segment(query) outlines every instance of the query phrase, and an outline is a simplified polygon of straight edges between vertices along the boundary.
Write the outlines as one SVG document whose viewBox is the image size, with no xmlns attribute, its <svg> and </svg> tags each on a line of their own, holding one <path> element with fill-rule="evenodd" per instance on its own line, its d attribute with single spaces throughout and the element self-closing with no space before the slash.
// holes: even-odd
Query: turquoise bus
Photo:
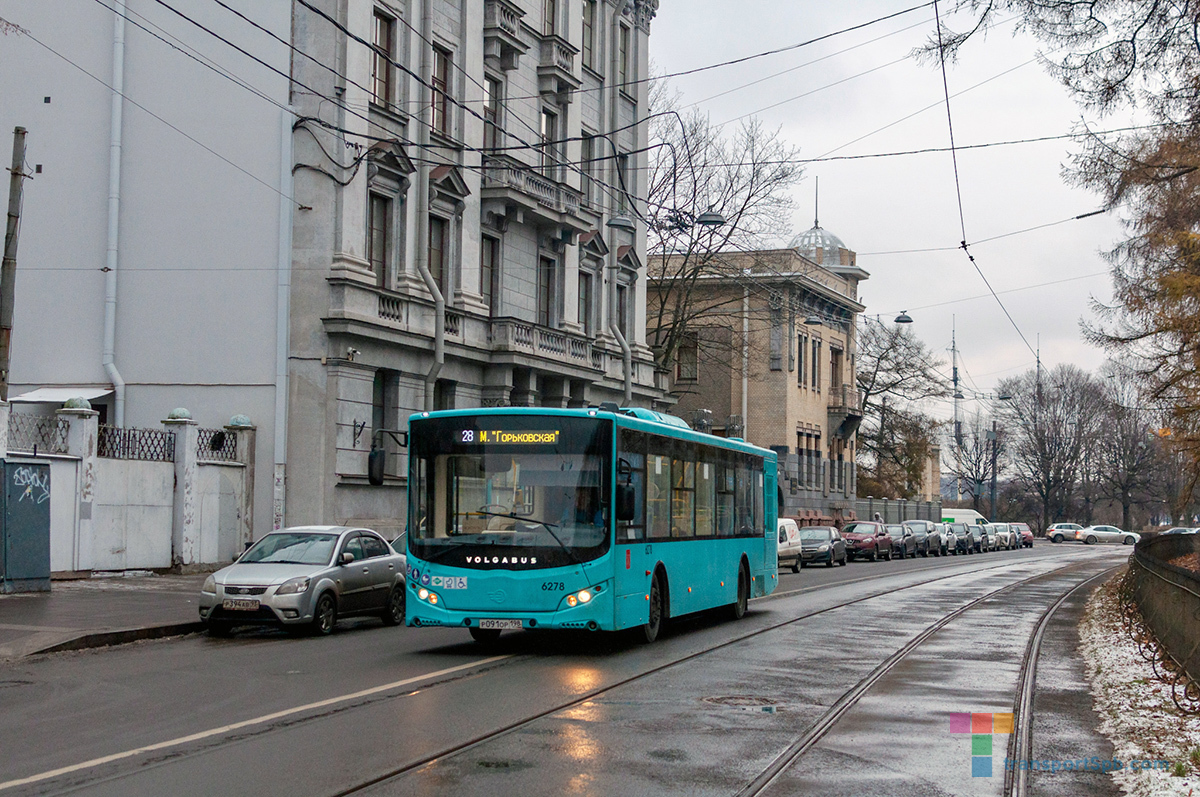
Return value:
<svg viewBox="0 0 1200 797">
<path fill-rule="evenodd" d="M 410 417 L 407 626 L 466 627 L 478 642 L 493 642 L 505 629 L 639 630 L 652 642 L 668 618 L 724 606 L 735 619 L 744 615 L 748 598 L 769 594 L 776 586 L 776 453 L 741 442 L 693 431 L 681 419 L 651 411 L 606 405 L 597 409 L 499 408 L 418 413 Z"/>
</svg>

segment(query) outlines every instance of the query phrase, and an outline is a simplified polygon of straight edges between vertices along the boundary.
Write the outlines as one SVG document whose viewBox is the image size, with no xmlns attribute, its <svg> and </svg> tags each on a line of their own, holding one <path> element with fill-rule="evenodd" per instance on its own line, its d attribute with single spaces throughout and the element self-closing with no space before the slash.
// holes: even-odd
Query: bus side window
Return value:
<svg viewBox="0 0 1200 797">
<path fill-rule="evenodd" d="M 629 521 L 618 522 L 617 542 L 645 539 L 645 511 L 646 479 L 645 436 L 641 433 L 622 428 L 618 453 L 617 484 L 628 483 L 634 490 L 634 518 Z"/>
<path fill-rule="evenodd" d="M 716 501 L 716 465 L 710 461 L 696 462 L 696 536 L 712 536 L 715 530 L 714 526 Z"/>
<path fill-rule="evenodd" d="M 756 458 L 753 462 L 752 478 L 754 494 L 754 515 L 755 521 L 752 525 L 752 532 L 754 536 L 759 536 L 763 531 L 766 520 L 764 512 L 764 474 L 762 466 L 762 461 Z"/>
<path fill-rule="evenodd" d="M 717 494 L 716 517 L 717 535 L 724 537 L 733 536 L 735 531 L 735 471 L 731 454 L 722 453 L 720 463 L 716 465 L 717 479 Z"/>
<path fill-rule="evenodd" d="M 689 538 L 695 536 L 695 519 L 694 515 L 695 497 L 695 465 L 693 448 L 686 444 L 676 444 L 672 465 L 671 532 L 673 538 Z"/>
<path fill-rule="evenodd" d="M 652 441 L 652 450 L 647 456 L 647 496 L 646 509 L 648 537 L 652 539 L 670 538 L 671 461 L 667 453 L 661 450 L 664 445 L 654 446 Z M 655 448 L 661 449 L 656 453 Z"/>
</svg>

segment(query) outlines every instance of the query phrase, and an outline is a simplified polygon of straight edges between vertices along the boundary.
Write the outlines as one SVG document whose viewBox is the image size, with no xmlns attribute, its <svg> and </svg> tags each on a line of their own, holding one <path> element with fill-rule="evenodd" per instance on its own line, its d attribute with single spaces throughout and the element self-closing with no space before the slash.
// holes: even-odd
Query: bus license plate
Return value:
<svg viewBox="0 0 1200 797">
<path fill-rule="evenodd" d="M 484 629 L 503 629 L 520 630 L 522 627 L 522 621 L 518 619 L 481 619 L 479 622 L 479 628 Z"/>
<path fill-rule="evenodd" d="M 223 610 L 257 611 L 260 605 L 258 600 L 238 599 L 224 599 L 222 605 Z"/>
</svg>

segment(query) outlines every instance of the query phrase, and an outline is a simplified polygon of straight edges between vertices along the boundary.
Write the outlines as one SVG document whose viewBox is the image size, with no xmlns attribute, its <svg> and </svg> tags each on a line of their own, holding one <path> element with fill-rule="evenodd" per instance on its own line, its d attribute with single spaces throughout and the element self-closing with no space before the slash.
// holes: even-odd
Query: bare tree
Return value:
<svg viewBox="0 0 1200 797">
<path fill-rule="evenodd" d="M 799 150 L 783 141 L 777 131 L 768 131 L 753 117 L 728 134 L 698 110 L 679 114 L 677 97 L 670 95 L 665 81 L 657 81 L 651 90 L 651 149 L 648 185 L 648 339 L 660 369 L 672 364 L 683 341 L 699 327 L 729 327 L 741 312 L 740 296 L 697 289 L 701 279 L 722 277 L 761 293 L 763 287 L 746 271 L 744 259 L 724 257 L 722 253 L 761 250 L 791 226 L 792 205 L 791 190 L 802 177 L 802 169 L 790 162 L 796 160 Z M 711 211 L 721 214 L 725 223 L 717 227 L 704 225 L 702 215 Z M 750 270 L 761 274 L 772 266 L 764 261 Z M 703 353 L 714 356 L 711 345 Z"/>
<path fill-rule="evenodd" d="M 1095 441 L 1104 405 L 1103 389 L 1091 375 L 1074 365 L 1062 364 L 1042 375 L 1034 371 L 1001 382 L 997 389 L 1013 397 L 999 408 L 1010 434 L 1010 457 L 1016 480 L 1037 496 L 1040 503 L 1040 528 L 1065 517 L 1071 506 L 1085 451 Z"/>
<path fill-rule="evenodd" d="M 984 496 L 989 494 L 994 471 L 993 462 L 999 468 L 1003 442 L 1001 433 L 998 429 L 994 438 L 991 427 L 978 412 L 967 418 L 961 441 L 952 438 L 945 450 L 949 473 L 959 481 L 963 491 L 971 496 L 973 509 L 981 511 Z"/>
</svg>

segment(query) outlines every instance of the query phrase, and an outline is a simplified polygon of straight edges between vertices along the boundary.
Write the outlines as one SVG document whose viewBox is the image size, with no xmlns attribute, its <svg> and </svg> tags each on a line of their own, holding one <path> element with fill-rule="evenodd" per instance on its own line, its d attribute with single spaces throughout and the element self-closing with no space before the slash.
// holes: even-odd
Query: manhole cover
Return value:
<svg viewBox="0 0 1200 797">
<path fill-rule="evenodd" d="M 719 705 L 742 708 L 772 706 L 777 705 L 778 701 L 768 698 L 752 696 L 714 696 L 701 698 L 703 701 Z"/>
</svg>

